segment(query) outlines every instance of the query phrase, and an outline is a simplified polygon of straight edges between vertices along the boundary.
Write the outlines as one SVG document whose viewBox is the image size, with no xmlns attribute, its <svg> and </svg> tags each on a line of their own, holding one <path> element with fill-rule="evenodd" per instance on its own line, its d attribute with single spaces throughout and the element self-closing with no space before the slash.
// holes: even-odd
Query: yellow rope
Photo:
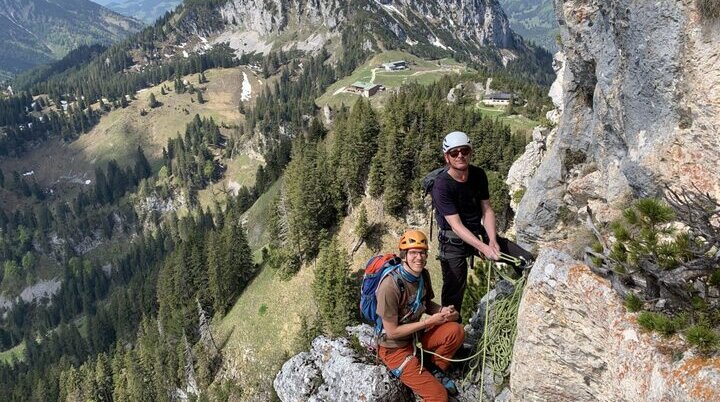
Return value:
<svg viewBox="0 0 720 402">
<path fill-rule="evenodd" d="M 486 302 L 485 307 L 485 311 L 483 333 L 482 360 L 482 365 L 483 371 L 486 366 L 487 349 L 488 329 L 490 306 L 488 302 Z M 486 266 L 488 267 L 487 274 L 487 282 L 486 295 L 489 295 L 490 291 L 491 278 L 492 274 L 492 269 L 491 269 L 494 264 L 491 262 Z M 484 394 L 484 380 L 485 376 L 481 375 L 480 389 L 482 401 Z"/>
<path fill-rule="evenodd" d="M 514 284 L 514 292 L 508 297 L 495 301 L 492 305 L 492 314 L 490 318 L 490 305 L 486 303 L 485 321 L 481 351 L 483 355 L 482 359 L 477 358 L 471 363 L 466 379 L 472 381 L 478 371 L 480 372 L 480 389 L 483 390 L 485 377 L 483 374 L 485 366 L 492 370 L 493 375 L 504 377 L 508 374 L 517 327 L 517 314 L 526 279 L 525 273 L 517 280 L 513 281 L 505 277 L 494 264 L 489 264 L 496 270 L 496 274 Z M 489 269 L 488 277 L 493 269 Z"/>
</svg>

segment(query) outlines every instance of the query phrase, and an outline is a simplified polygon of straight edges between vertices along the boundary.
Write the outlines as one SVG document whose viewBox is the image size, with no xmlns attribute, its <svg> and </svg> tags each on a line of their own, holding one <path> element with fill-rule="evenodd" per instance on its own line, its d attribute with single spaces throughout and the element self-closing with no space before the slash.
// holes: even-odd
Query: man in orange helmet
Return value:
<svg viewBox="0 0 720 402">
<path fill-rule="evenodd" d="M 402 260 L 402 266 L 397 269 L 397 274 L 386 276 L 379 285 L 376 292 L 377 302 L 377 313 L 382 318 L 383 332 L 378 342 L 380 358 L 392 372 L 426 402 L 448 401 L 448 393 L 453 395 L 457 393 L 456 385 L 444 374 L 451 362 L 435 356 L 424 359 L 422 368 L 419 357 L 414 354 L 413 342 L 420 341 L 423 349 L 450 359 L 462 344 L 464 337 L 463 327 L 458 323 L 458 313 L 452 306 L 442 307 L 431 300 L 434 296 L 428 271 L 425 269 L 428 255 L 428 239 L 422 231 L 408 230 L 402 236 L 399 243 L 399 255 Z M 420 320 L 424 313 L 430 316 Z"/>
</svg>

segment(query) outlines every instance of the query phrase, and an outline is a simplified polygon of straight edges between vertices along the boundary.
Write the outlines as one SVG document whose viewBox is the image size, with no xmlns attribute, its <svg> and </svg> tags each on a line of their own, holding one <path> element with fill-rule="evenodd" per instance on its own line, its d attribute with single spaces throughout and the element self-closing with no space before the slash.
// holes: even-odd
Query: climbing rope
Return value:
<svg viewBox="0 0 720 402">
<path fill-rule="evenodd" d="M 485 310 L 483 338 L 480 344 L 480 348 L 483 355 L 481 359 L 476 357 L 470 364 L 466 379 L 473 381 L 479 371 L 480 377 L 480 389 L 483 389 L 485 380 L 485 368 L 492 370 L 492 374 L 503 379 L 508 374 L 511 361 L 514 342 L 517 331 L 517 314 L 526 279 L 525 275 L 514 281 L 507 278 L 492 263 L 492 269 L 488 269 L 488 293 L 491 273 L 495 270 L 498 275 L 514 284 L 514 292 L 506 297 L 495 301 L 492 305 L 492 313 L 488 304 Z"/>
<path fill-rule="evenodd" d="M 487 346 L 489 358 L 489 364 L 495 374 L 504 377 L 508 372 L 511 361 L 514 342 L 517 331 L 517 315 L 520 302 L 525 281 L 524 275 L 514 283 L 515 290 L 510 296 L 498 301 L 493 305 L 492 322 L 485 333 L 489 333 L 489 338 L 493 341 Z"/>
<path fill-rule="evenodd" d="M 484 389 L 485 376 L 483 372 L 486 367 L 492 370 L 493 375 L 502 378 L 507 376 L 511 362 L 514 342 L 517 331 L 517 315 L 526 280 L 526 273 L 516 280 L 510 279 L 499 270 L 495 262 L 491 261 L 485 261 L 487 272 L 486 294 L 490 294 L 493 272 L 499 277 L 512 283 L 514 287 L 513 293 L 501 299 L 497 299 L 492 305 L 487 304 L 485 308 L 483 337 L 478 351 L 471 356 L 461 359 L 452 359 L 430 351 L 424 350 L 415 332 L 414 337 L 414 355 L 420 350 L 420 369 L 421 373 L 424 366 L 424 353 L 452 362 L 460 362 L 471 361 L 466 379 L 473 380 L 480 369 L 480 390 Z M 516 265 L 522 263 L 520 259 L 501 253 L 501 259 Z"/>
<path fill-rule="evenodd" d="M 481 363 L 483 368 L 486 367 L 486 362 L 488 347 L 488 325 L 490 313 L 490 305 L 486 302 L 485 308 L 484 321 L 483 333 L 482 354 L 482 361 Z M 491 278 L 494 265 L 491 261 L 488 266 L 487 273 L 487 282 L 486 295 L 489 295 L 490 291 Z M 481 381 L 480 385 L 481 395 L 481 400 L 483 395 L 484 385 L 484 376 L 481 375 Z"/>
</svg>

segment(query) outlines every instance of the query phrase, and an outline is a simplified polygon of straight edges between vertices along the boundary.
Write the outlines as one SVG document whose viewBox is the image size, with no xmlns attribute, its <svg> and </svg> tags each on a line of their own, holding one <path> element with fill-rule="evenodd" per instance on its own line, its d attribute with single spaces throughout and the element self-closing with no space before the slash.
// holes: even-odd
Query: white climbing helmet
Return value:
<svg viewBox="0 0 720 402">
<path fill-rule="evenodd" d="M 459 131 L 453 131 L 445 136 L 442 147 L 443 153 L 447 153 L 450 149 L 463 146 L 469 146 L 472 150 L 472 146 L 470 140 L 466 133 Z"/>
</svg>

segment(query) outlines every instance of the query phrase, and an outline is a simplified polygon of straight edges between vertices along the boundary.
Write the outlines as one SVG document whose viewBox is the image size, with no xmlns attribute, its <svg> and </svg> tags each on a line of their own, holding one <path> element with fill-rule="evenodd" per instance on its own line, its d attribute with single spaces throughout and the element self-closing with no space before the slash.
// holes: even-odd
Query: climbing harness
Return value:
<svg viewBox="0 0 720 402">
<path fill-rule="evenodd" d="M 403 372 L 404 368 L 414 356 L 414 355 L 411 354 L 406 357 L 400 366 L 395 369 L 390 370 L 390 373 L 399 379 Z"/>
</svg>

